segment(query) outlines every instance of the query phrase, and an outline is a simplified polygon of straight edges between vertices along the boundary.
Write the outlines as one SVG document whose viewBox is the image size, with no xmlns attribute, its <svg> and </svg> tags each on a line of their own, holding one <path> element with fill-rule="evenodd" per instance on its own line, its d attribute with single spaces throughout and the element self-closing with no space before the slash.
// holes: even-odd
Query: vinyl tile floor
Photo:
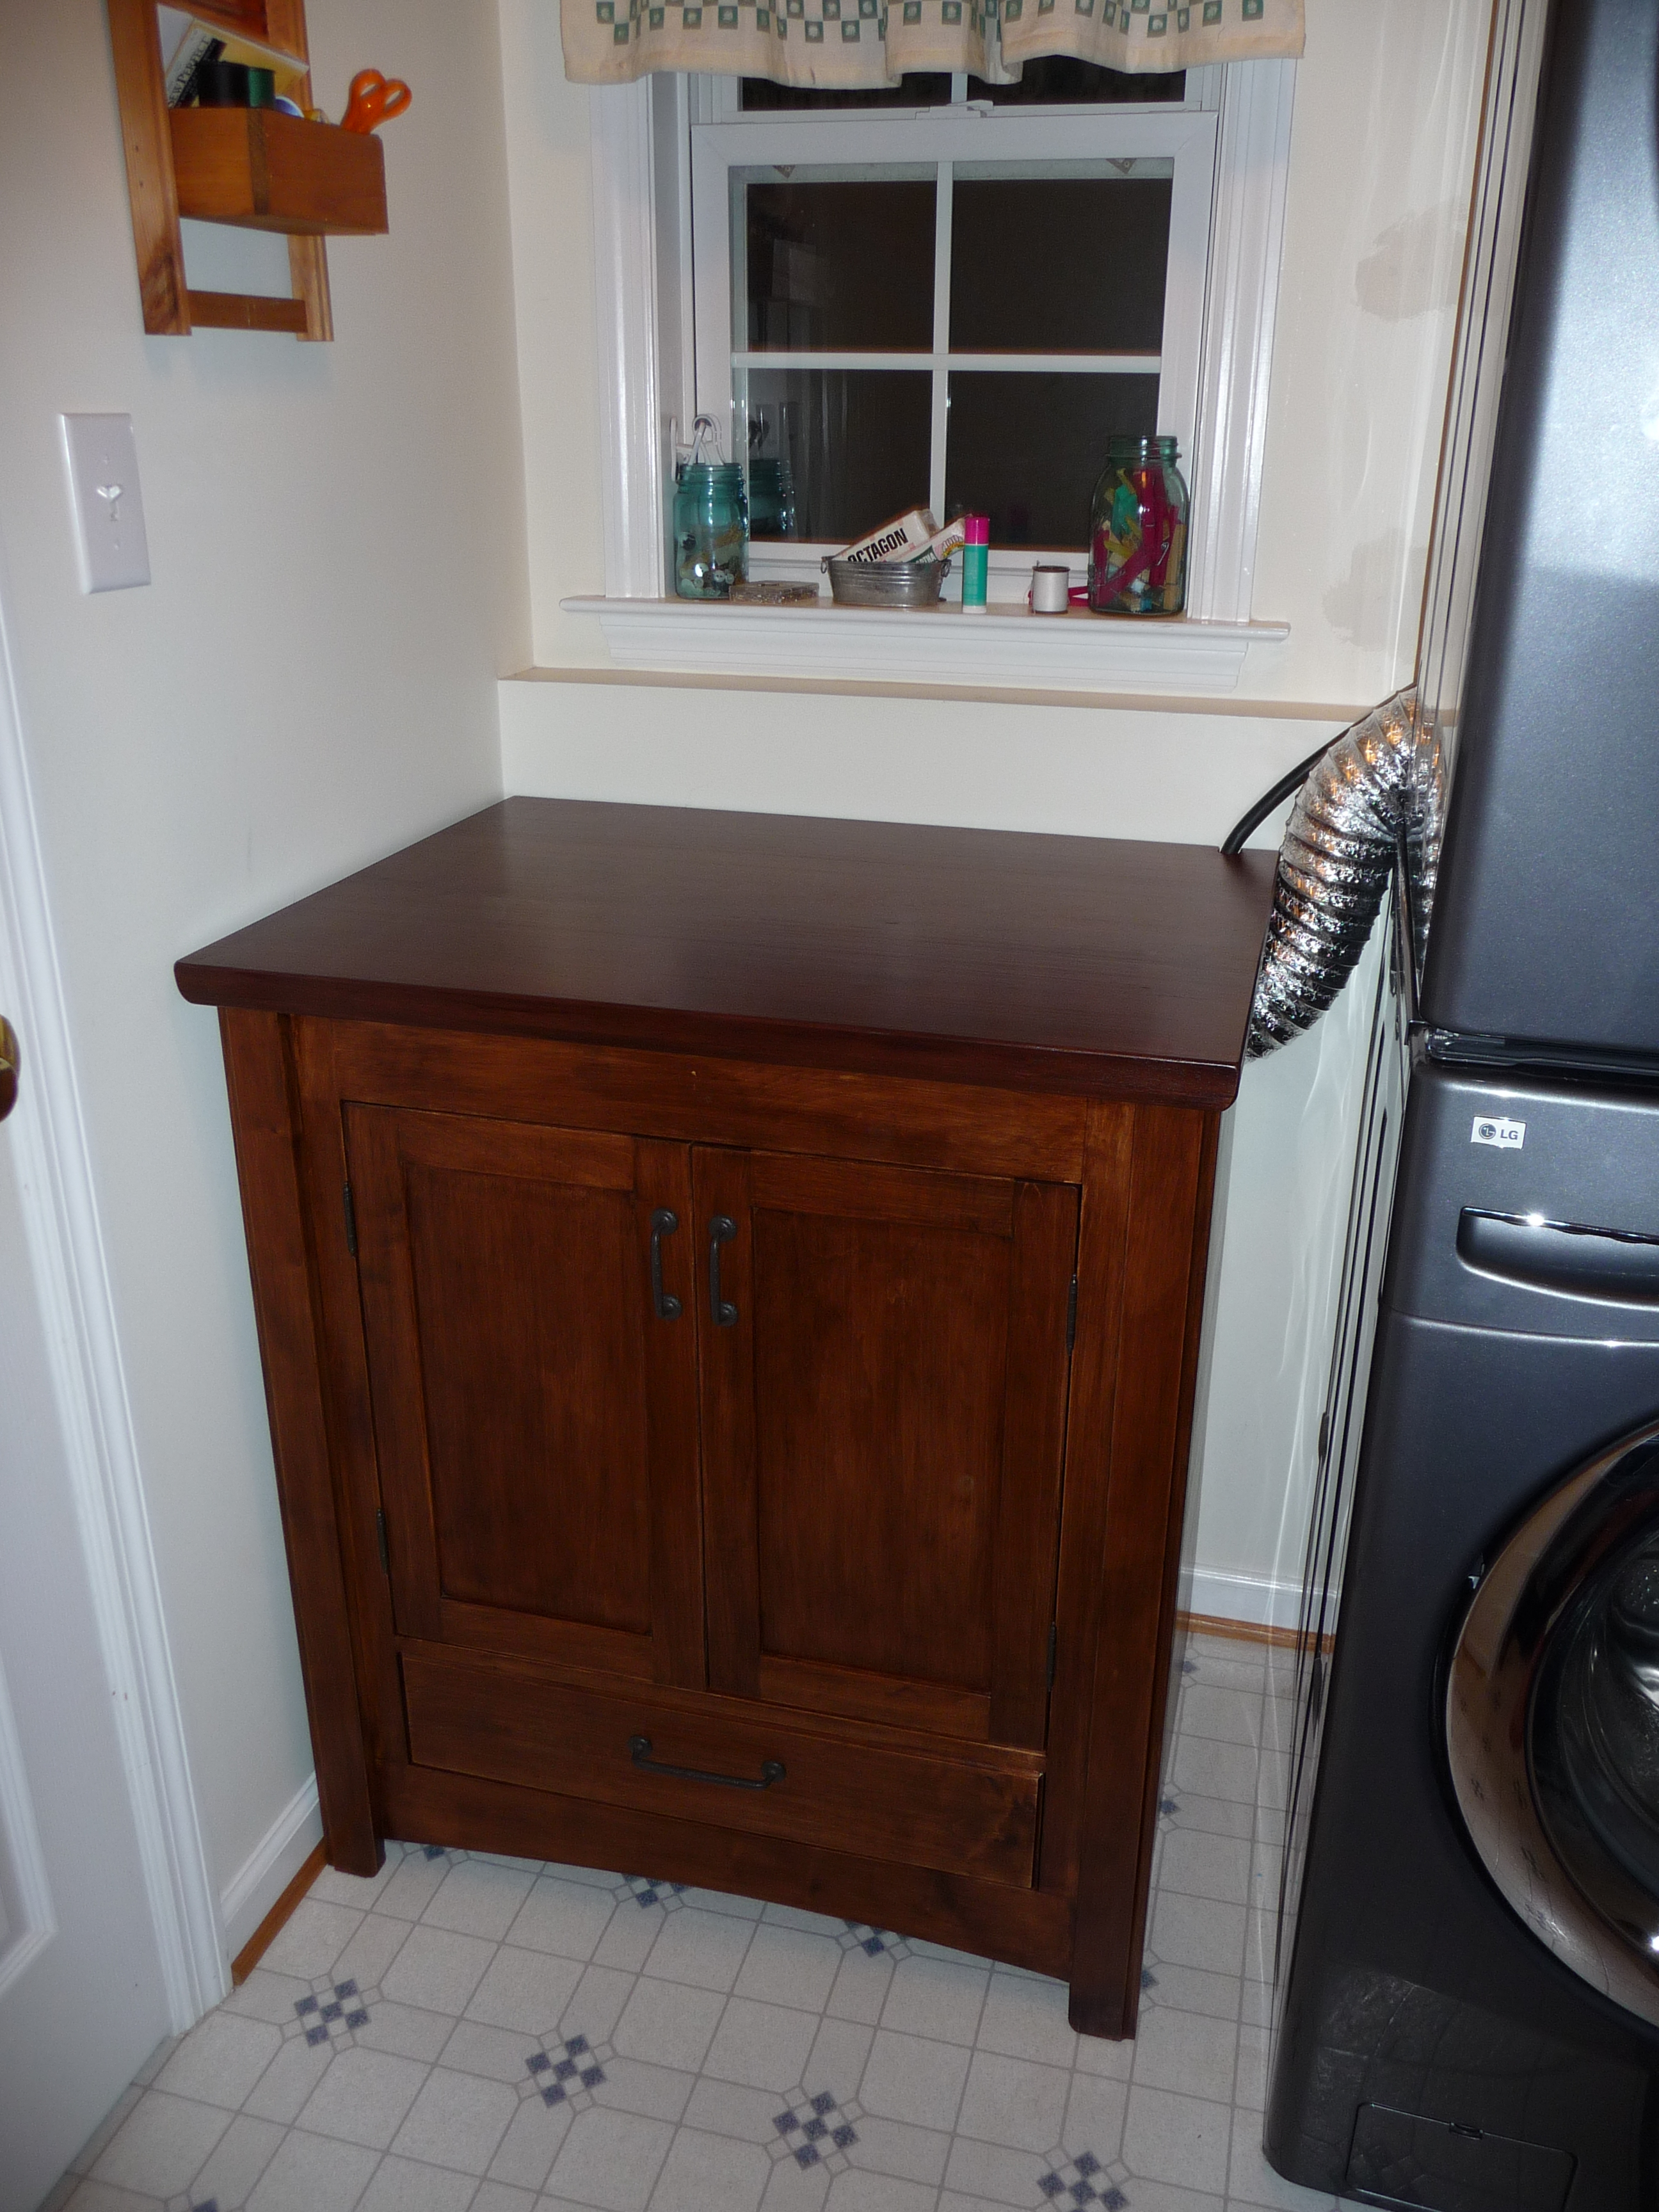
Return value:
<svg viewBox="0 0 1659 2212">
<path fill-rule="evenodd" d="M 1239 1641 L 1194 1638 L 1188 1650 L 1160 1819 L 1139 2033 L 1132 2043 L 1078 2037 L 1068 2026 L 1064 1984 L 891 1931 L 636 1875 L 395 1843 L 372 1881 L 324 1871 L 246 1982 L 187 2035 L 159 2049 L 46 2202 L 47 2212 L 1328 2212 L 1334 2201 L 1282 2182 L 1260 2151 L 1288 1719 L 1289 1656 Z"/>
</svg>

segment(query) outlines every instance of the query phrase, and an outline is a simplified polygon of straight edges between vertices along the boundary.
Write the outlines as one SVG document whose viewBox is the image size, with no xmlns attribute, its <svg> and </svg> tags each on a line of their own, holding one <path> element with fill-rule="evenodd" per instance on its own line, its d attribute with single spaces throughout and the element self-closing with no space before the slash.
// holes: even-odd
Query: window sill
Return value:
<svg viewBox="0 0 1659 2212">
<path fill-rule="evenodd" d="M 1223 694 L 1236 690 L 1250 645 L 1281 643 L 1290 634 L 1286 624 L 1101 617 L 1079 608 L 1063 617 L 1034 617 L 1024 605 L 996 605 L 972 615 L 951 604 L 927 610 L 864 610 L 830 605 L 786 607 L 598 596 L 564 599 L 564 611 L 598 617 L 614 665 L 623 669 L 979 685 L 1014 685 L 1120 693 Z"/>
</svg>

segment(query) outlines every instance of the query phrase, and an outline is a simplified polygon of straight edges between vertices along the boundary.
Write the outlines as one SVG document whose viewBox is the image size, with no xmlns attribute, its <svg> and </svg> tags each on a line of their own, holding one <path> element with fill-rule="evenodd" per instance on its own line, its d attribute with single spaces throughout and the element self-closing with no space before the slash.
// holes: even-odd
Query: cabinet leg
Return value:
<svg viewBox="0 0 1659 2212">
<path fill-rule="evenodd" d="M 337 1835 L 331 1832 L 325 1835 L 325 1845 L 328 1865 L 340 1872 L 367 1878 L 377 1875 L 384 1863 L 383 1840 L 371 1831 L 362 1834 L 348 1831 Z"/>
<path fill-rule="evenodd" d="M 1075 1979 L 1069 1987 L 1068 2021 L 1075 2032 L 1104 2039 L 1121 2039 L 1133 2033 L 1133 2022 L 1126 2023 L 1121 1987 L 1103 1990 L 1092 1988 Z"/>
</svg>

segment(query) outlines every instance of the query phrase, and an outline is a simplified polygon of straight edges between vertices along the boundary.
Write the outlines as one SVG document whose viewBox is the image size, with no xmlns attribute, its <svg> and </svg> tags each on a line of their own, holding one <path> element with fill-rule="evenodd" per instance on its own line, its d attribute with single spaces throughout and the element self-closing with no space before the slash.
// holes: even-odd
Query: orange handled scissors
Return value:
<svg viewBox="0 0 1659 2212">
<path fill-rule="evenodd" d="M 340 128 L 364 135 L 373 132 L 382 122 L 399 114 L 410 106 L 413 96 L 408 83 L 394 79 L 388 80 L 377 70 L 367 69 L 356 75 L 350 83 L 348 105 Z"/>
</svg>

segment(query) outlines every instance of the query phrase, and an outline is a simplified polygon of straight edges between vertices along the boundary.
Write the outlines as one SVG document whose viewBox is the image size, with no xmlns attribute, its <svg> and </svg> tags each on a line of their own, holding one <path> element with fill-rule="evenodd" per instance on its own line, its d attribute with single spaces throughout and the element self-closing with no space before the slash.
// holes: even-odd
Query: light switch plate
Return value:
<svg viewBox="0 0 1659 2212">
<path fill-rule="evenodd" d="M 61 416 L 70 479 L 82 592 L 91 593 L 149 584 L 151 580 L 137 456 L 131 416 L 125 414 L 65 414 Z"/>
</svg>

